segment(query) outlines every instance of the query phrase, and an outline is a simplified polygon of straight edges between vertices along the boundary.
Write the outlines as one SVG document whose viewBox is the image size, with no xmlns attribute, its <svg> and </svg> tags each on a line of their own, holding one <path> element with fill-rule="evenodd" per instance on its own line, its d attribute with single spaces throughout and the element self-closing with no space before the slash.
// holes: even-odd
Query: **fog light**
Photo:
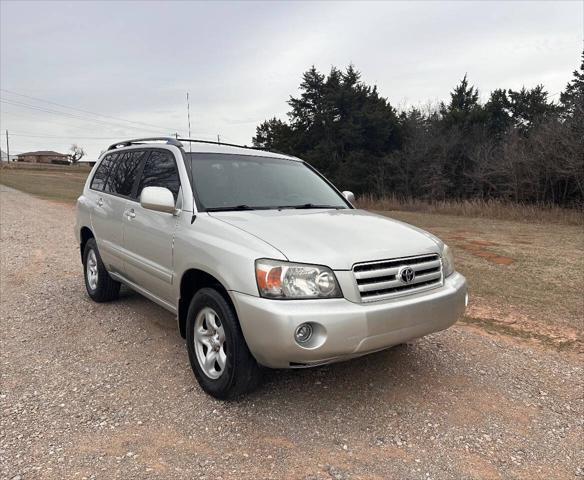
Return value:
<svg viewBox="0 0 584 480">
<path fill-rule="evenodd" d="M 312 327 L 309 323 L 305 323 L 300 325 L 296 328 L 295 335 L 295 340 L 300 344 L 306 343 L 310 339 L 312 335 Z"/>
</svg>

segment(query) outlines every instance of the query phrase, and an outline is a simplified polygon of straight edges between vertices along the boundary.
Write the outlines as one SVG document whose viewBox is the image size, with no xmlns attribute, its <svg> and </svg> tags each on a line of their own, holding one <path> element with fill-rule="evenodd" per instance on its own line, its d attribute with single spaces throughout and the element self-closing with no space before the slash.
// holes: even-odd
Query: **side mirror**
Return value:
<svg viewBox="0 0 584 480">
<path fill-rule="evenodd" d="M 350 191 L 343 191 L 342 193 L 346 200 L 353 204 L 355 203 L 355 195 Z"/>
<path fill-rule="evenodd" d="M 176 209 L 174 197 L 172 193 L 169 189 L 162 187 L 150 186 L 143 189 L 140 196 L 140 203 L 143 208 L 155 211 L 174 214 Z"/>
</svg>

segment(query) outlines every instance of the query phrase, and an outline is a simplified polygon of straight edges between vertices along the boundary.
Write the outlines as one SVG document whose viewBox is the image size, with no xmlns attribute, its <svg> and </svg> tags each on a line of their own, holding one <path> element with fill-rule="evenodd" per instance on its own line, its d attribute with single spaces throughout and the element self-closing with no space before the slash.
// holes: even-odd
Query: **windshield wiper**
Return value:
<svg viewBox="0 0 584 480">
<path fill-rule="evenodd" d="M 345 207 L 340 206 L 321 204 L 305 203 L 307 204 L 296 205 L 282 206 L 276 207 L 279 209 L 342 209 Z"/>
<path fill-rule="evenodd" d="M 208 212 L 233 211 L 265 210 L 269 210 L 296 209 L 342 209 L 345 207 L 339 206 L 322 204 L 305 203 L 307 204 L 294 205 L 272 206 L 251 206 L 244 204 L 233 206 L 213 207 L 209 207 L 204 210 Z"/>
<path fill-rule="evenodd" d="M 242 204 L 241 205 L 233 206 L 215 207 L 211 207 L 204 209 L 208 212 L 233 211 L 237 211 L 254 210 L 258 209 L 258 207 L 253 207 L 248 205 Z"/>
</svg>

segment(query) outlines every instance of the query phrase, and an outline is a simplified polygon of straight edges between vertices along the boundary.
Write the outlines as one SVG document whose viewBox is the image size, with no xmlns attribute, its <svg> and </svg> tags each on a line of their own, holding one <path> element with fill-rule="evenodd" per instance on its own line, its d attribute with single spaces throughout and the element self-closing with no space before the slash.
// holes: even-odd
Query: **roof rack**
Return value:
<svg viewBox="0 0 584 480">
<path fill-rule="evenodd" d="M 119 142 L 113 144 L 108 147 L 108 151 L 113 150 L 117 148 L 129 146 L 134 144 L 138 144 L 146 142 L 157 141 L 165 141 L 169 145 L 173 145 L 179 147 L 183 147 L 182 143 L 177 139 L 173 137 L 146 137 L 144 138 L 132 139 Z"/>
<path fill-rule="evenodd" d="M 250 147 L 246 145 L 242 145 L 215 141 L 205 140 L 186 138 L 180 138 L 180 137 L 176 139 L 183 142 L 199 143 L 206 144 L 210 144 L 224 146 L 236 147 L 249 149 L 260 150 L 265 150 L 258 147 Z"/>
<path fill-rule="evenodd" d="M 206 140 L 175 137 L 144 137 L 146 138 L 131 139 L 114 143 L 108 147 L 108 151 L 118 148 L 125 147 L 146 142 L 157 141 L 165 141 L 167 145 L 172 145 L 180 148 L 184 148 L 184 145 L 180 142 L 186 142 L 217 145 L 222 146 L 236 147 L 253 150 L 257 150 L 283 154 L 284 155 L 289 155 L 273 149 L 268 149 L 260 147 L 250 147 L 250 146 Z"/>
<path fill-rule="evenodd" d="M 267 152 L 276 153 L 294 158 L 298 158 L 293 155 L 274 149 L 270 149 L 262 147 L 255 146 L 251 146 L 236 144 L 221 142 L 214 141 L 185 138 L 178 137 L 176 140 L 183 142 L 187 142 L 207 144 L 242 148 L 246 149 L 263 151 Z"/>
</svg>

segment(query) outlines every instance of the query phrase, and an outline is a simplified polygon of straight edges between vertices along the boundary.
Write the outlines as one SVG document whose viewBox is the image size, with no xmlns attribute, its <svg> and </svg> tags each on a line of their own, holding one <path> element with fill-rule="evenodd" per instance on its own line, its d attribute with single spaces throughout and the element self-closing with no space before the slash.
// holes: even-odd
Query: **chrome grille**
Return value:
<svg viewBox="0 0 584 480">
<path fill-rule="evenodd" d="M 374 301 L 418 292 L 441 286 L 443 282 L 442 263 L 438 254 L 428 254 L 424 255 L 376 261 L 357 264 L 352 268 L 363 303 L 364 302 Z M 405 282 L 397 276 L 404 267 L 410 267 L 415 273 L 414 279 L 410 282 Z"/>
</svg>

